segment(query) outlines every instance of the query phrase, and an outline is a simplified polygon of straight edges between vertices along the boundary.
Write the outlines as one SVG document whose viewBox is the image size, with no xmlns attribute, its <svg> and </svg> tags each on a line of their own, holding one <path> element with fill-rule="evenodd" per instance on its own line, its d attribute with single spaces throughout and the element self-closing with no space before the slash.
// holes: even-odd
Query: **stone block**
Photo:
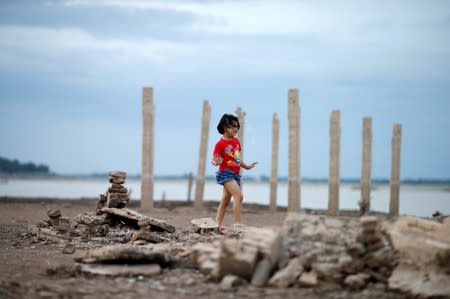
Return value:
<svg viewBox="0 0 450 299">
<path fill-rule="evenodd" d="M 191 223 L 193 227 L 194 232 L 202 234 L 209 232 L 218 232 L 219 227 L 212 218 L 201 218 L 199 219 L 195 219 L 191 220 Z"/>
<path fill-rule="evenodd" d="M 49 211 L 48 210 L 47 214 L 50 219 L 56 219 L 60 217 L 61 217 L 61 213 L 59 209 L 53 209 Z"/>
<path fill-rule="evenodd" d="M 361 217 L 360 218 L 360 222 L 362 226 L 367 227 L 372 227 L 377 226 L 379 221 L 378 221 L 377 217 L 373 216 L 363 216 Z"/>
<path fill-rule="evenodd" d="M 218 274 L 220 278 L 228 274 L 236 275 L 245 279 L 249 281 L 252 277 L 255 269 L 258 256 L 258 249 L 254 247 L 250 246 L 246 246 L 240 243 L 239 240 L 231 239 L 226 239 L 221 242 L 221 246 L 219 258 L 218 263 Z"/>
<path fill-rule="evenodd" d="M 365 286 L 370 277 L 370 275 L 366 273 L 357 273 L 359 274 L 350 275 L 345 278 L 344 283 L 346 285 L 354 289 L 359 289 Z"/>
<path fill-rule="evenodd" d="M 110 177 L 117 178 L 122 178 L 126 179 L 127 175 L 126 172 L 122 171 L 110 171 L 109 174 Z"/>
<path fill-rule="evenodd" d="M 246 284 L 246 281 L 239 277 L 240 276 L 232 275 L 227 275 L 225 276 L 224 276 L 220 284 L 220 288 L 223 290 L 228 290 L 233 289 L 239 286 Z"/>
<path fill-rule="evenodd" d="M 282 287 L 287 287 L 291 285 L 295 284 L 299 277 L 303 272 L 303 266 L 300 258 L 295 258 L 290 260 L 287 266 L 279 270 L 271 277 L 269 281 L 269 285 L 273 286 Z"/>
<path fill-rule="evenodd" d="M 297 282 L 299 286 L 307 288 L 314 287 L 318 285 L 318 279 L 317 274 L 313 271 L 311 272 L 303 272 L 300 276 Z"/>
</svg>

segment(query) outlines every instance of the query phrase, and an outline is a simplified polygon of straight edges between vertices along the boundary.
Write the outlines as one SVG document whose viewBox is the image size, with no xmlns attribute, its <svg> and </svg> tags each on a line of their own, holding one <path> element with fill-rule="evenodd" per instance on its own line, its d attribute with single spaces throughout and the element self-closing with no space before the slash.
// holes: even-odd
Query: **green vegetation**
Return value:
<svg viewBox="0 0 450 299">
<path fill-rule="evenodd" d="M 17 160 L 11 160 L 1 157 L 0 158 L 0 173 L 9 174 L 37 174 L 42 175 L 42 174 L 46 175 L 50 174 L 50 170 L 48 166 L 43 164 L 37 165 L 31 162 L 26 163 L 22 163 Z"/>
</svg>

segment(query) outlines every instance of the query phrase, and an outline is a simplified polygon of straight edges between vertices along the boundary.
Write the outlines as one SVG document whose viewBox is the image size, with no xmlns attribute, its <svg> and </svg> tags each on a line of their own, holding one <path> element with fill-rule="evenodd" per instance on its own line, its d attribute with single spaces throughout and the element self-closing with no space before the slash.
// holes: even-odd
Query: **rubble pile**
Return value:
<svg viewBox="0 0 450 299">
<path fill-rule="evenodd" d="M 74 242 L 83 247 L 96 246 L 108 244 L 127 243 L 145 244 L 149 242 L 154 243 L 164 242 L 161 235 L 175 233 L 175 227 L 163 221 L 147 216 L 126 208 L 125 207 L 129 201 L 129 194 L 127 189 L 123 185 L 126 180 L 126 173 L 122 171 L 109 171 L 109 181 L 112 185 L 107 190 L 106 194 L 101 194 L 95 212 L 89 212 L 78 215 L 72 219 L 62 216 L 60 210 L 50 210 L 48 213 L 49 220 L 41 221 L 38 225 L 30 227 L 31 232 L 40 239 L 58 243 Z"/>
<path fill-rule="evenodd" d="M 192 249 L 192 253 L 193 261 L 204 274 L 216 281 L 223 281 L 226 285 L 231 281 L 235 281 L 237 277 L 244 280 L 249 281 L 254 285 L 259 286 L 264 286 L 270 275 L 277 266 L 283 251 L 282 237 L 280 232 L 272 229 L 264 228 L 241 227 L 243 233 L 241 239 L 227 238 L 210 243 L 198 243 Z"/>
<path fill-rule="evenodd" d="M 32 234 L 38 239 L 65 244 L 64 253 L 76 255 L 74 259 L 79 265 L 78 270 L 87 275 L 128 276 L 136 275 L 149 276 L 160 275 L 166 267 L 191 269 L 195 267 L 210 280 L 219 283 L 221 290 L 228 290 L 249 284 L 256 287 L 270 286 L 273 291 L 288 287 L 313 288 L 329 285 L 337 286 L 348 292 L 359 291 L 364 292 L 371 289 L 399 292 L 407 297 L 411 295 L 421 297 L 444 297 L 450 295 L 450 218 L 441 217 L 439 221 L 403 216 L 392 222 L 373 216 L 354 217 L 315 215 L 303 213 L 289 213 L 280 229 L 258 228 L 235 224 L 221 231 L 211 218 L 191 219 L 191 227 L 176 228 L 168 223 L 126 208 L 128 200 L 127 191 L 122 185 L 127 177 L 124 172 L 113 171 L 109 173 L 112 185 L 99 201 L 95 211 L 81 214 L 71 219 L 62 216 L 60 210 L 49 210 L 48 219 L 31 228 Z"/>
<path fill-rule="evenodd" d="M 392 246 L 389 239 L 381 228 L 379 221 L 375 216 L 365 216 L 358 218 L 317 216 L 302 214 L 296 214 L 287 218 L 284 225 L 284 231 L 289 258 L 288 267 L 294 267 L 297 271 L 291 270 L 292 277 L 290 281 L 301 286 L 315 286 L 320 281 L 331 281 L 352 289 L 362 289 L 369 283 L 379 283 L 386 284 L 391 273 L 397 262 L 396 252 Z M 271 279 L 273 285 L 283 286 L 283 280 Z M 293 279 L 300 273 L 297 281 Z"/>
<path fill-rule="evenodd" d="M 97 213 L 101 215 L 101 208 L 105 207 L 112 208 L 124 208 L 128 204 L 129 200 L 129 194 L 127 189 L 123 186 L 125 182 L 127 177 L 126 172 L 120 171 L 109 171 L 109 181 L 111 185 L 108 189 L 105 194 L 100 194 L 100 198 L 97 204 Z"/>
<path fill-rule="evenodd" d="M 235 276 L 257 286 L 289 287 L 287 286 L 310 287 L 317 286 L 320 281 L 331 281 L 353 289 L 361 289 L 369 282 L 386 283 L 396 263 L 396 255 L 389 241 L 381 231 L 377 218 L 372 216 L 365 216 L 359 219 L 353 218 L 318 216 L 303 214 L 292 214 L 286 220 L 281 232 L 266 229 L 246 228 L 239 240 L 224 239 L 211 244 L 198 244 L 194 246 L 192 255 L 195 263 L 201 271 L 213 279 L 227 284 L 233 280 L 229 276 Z"/>
</svg>

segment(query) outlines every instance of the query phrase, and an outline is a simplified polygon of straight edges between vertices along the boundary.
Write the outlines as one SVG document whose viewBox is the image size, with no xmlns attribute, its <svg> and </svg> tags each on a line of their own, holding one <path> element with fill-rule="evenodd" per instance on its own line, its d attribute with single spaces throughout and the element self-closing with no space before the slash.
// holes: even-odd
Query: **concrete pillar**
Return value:
<svg viewBox="0 0 450 299">
<path fill-rule="evenodd" d="M 400 164 L 401 142 L 401 124 L 395 124 L 393 128 L 392 143 L 392 154 L 391 171 L 390 194 L 390 216 L 398 216 L 399 212 L 399 200 L 400 178 Z"/>
<path fill-rule="evenodd" d="M 270 211 L 276 211 L 277 203 L 277 195 L 278 173 L 278 154 L 279 132 L 279 120 L 276 113 L 274 112 L 272 122 L 272 156 L 271 167 L 270 190 L 270 205 L 269 207 Z"/>
<path fill-rule="evenodd" d="M 301 182 L 300 169 L 300 117 L 299 94 L 299 89 L 289 89 L 288 94 L 288 137 L 289 141 L 288 150 L 288 201 L 288 212 L 296 212 L 300 210 L 301 197 L 300 180 Z"/>
<path fill-rule="evenodd" d="M 372 118 L 366 116 L 363 120 L 363 138 L 362 161 L 361 189 L 361 193 L 360 208 L 361 214 L 365 214 L 369 212 L 370 208 L 370 202 L 371 180 L 371 171 L 372 133 Z"/>
<path fill-rule="evenodd" d="M 328 213 L 331 215 L 339 215 L 339 198 L 340 176 L 340 137 L 341 133 L 340 122 L 340 111 L 336 110 L 331 112 L 330 123 L 330 145 L 329 184 Z"/>
<path fill-rule="evenodd" d="M 202 207 L 203 197 L 204 193 L 205 177 L 206 164 L 207 156 L 208 136 L 211 110 L 210 105 L 206 99 L 203 103 L 203 110 L 202 123 L 200 144 L 198 169 L 196 181 L 195 199 L 194 206 L 197 209 Z"/>
<path fill-rule="evenodd" d="M 154 179 L 153 175 L 154 143 L 154 115 L 153 92 L 153 88 L 149 87 L 145 87 L 143 90 L 143 99 L 142 103 L 143 107 L 142 150 L 142 160 L 141 183 L 141 198 L 140 207 L 144 210 L 149 210 L 153 209 L 153 195 Z"/>
<path fill-rule="evenodd" d="M 237 137 L 239 139 L 242 149 L 245 149 L 244 143 L 244 139 L 245 119 L 245 112 L 243 112 L 241 107 L 238 107 L 235 113 L 239 120 L 240 128 L 238 132 Z M 240 155 L 240 157 L 241 161 L 245 161 L 244 158 L 244 150 L 241 150 Z M 243 178 L 241 178 L 241 190 L 242 188 L 243 182 Z"/>
<path fill-rule="evenodd" d="M 191 194 L 193 183 L 193 175 L 191 171 L 188 176 L 188 184 L 187 201 L 190 202 L 191 200 Z"/>
</svg>

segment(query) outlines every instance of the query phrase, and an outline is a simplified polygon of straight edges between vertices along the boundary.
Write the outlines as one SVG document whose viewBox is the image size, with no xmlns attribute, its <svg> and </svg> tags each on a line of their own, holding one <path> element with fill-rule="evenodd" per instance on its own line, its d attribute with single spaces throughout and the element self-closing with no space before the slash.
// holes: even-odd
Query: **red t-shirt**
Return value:
<svg viewBox="0 0 450 299">
<path fill-rule="evenodd" d="M 235 137 L 232 139 L 228 140 L 221 138 L 217 141 L 214 149 L 213 156 L 220 156 L 223 160 L 219 167 L 219 171 L 223 171 L 228 169 L 235 173 L 240 174 L 240 158 L 241 146 L 239 140 Z"/>
</svg>

